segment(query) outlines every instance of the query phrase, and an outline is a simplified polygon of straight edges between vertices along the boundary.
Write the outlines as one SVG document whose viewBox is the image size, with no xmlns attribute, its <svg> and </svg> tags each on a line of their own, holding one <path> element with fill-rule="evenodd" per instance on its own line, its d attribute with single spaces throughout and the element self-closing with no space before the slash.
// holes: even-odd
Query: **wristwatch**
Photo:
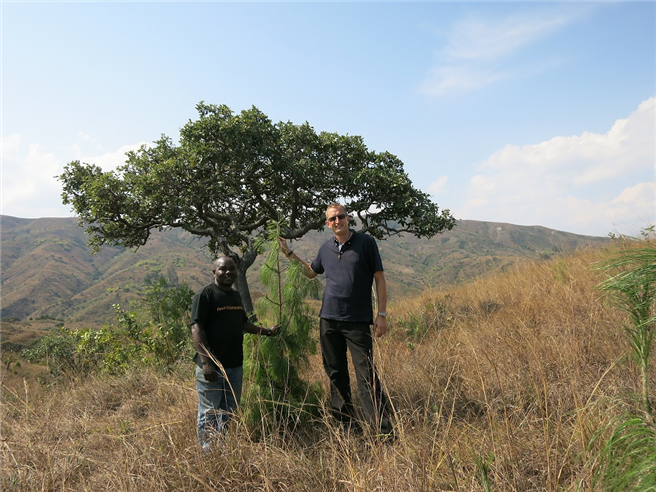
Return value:
<svg viewBox="0 0 656 492">
<path fill-rule="evenodd" d="M 381 316 L 386 318 L 387 317 L 387 313 L 384 311 L 379 311 L 378 314 L 378 316 Z"/>
</svg>

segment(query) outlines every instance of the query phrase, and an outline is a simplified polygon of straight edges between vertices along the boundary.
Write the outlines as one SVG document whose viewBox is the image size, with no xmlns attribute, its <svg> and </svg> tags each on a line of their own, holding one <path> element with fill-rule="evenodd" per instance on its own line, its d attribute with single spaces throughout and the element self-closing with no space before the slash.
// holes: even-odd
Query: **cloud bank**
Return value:
<svg viewBox="0 0 656 492">
<path fill-rule="evenodd" d="M 530 225 L 538 225 L 587 234 L 605 235 L 611 232 L 635 234 L 656 220 L 656 184 L 655 173 L 656 97 L 643 102 L 628 118 L 617 120 L 605 134 L 589 133 L 567 137 L 561 136 L 537 144 L 522 146 L 508 145 L 493 154 L 478 166 L 476 175 L 471 178 L 464 205 L 458 212 L 458 217 Z"/>
<path fill-rule="evenodd" d="M 62 204 L 61 194 L 62 188 L 57 178 L 63 171 L 66 163 L 73 160 L 96 164 L 106 171 L 112 170 L 124 163 L 126 151 L 139 149 L 144 143 L 123 146 L 115 151 L 96 154 L 83 152 L 79 146 L 63 149 L 50 150 L 37 143 L 26 144 L 23 137 L 17 134 L 12 134 L 2 140 L 2 195 L 0 205 L 0 214 L 25 218 L 56 217 L 69 217 L 74 215 L 69 207 Z M 69 159 L 62 159 L 60 155 L 74 156 Z"/>
</svg>

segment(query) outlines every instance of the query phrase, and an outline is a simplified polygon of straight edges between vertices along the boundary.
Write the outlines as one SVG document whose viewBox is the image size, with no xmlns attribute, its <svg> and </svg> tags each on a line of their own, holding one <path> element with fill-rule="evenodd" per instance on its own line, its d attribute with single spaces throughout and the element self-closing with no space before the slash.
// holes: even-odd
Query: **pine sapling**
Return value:
<svg viewBox="0 0 656 492">
<path fill-rule="evenodd" d="M 319 282 L 305 278 L 297 262 L 284 262 L 279 245 L 280 225 L 275 222 L 268 230 L 266 245 L 268 252 L 260 273 L 260 279 L 268 293 L 259 299 L 255 306 L 258 318 L 269 324 L 280 324 L 279 336 L 271 338 L 252 337 L 245 347 L 245 371 L 249 378 L 249 384 L 246 392 L 244 409 L 247 423 L 264 425 L 265 422 L 282 430 L 298 425 L 304 417 L 316 413 L 320 395 L 319 384 L 310 384 L 301 378 L 300 371 L 307 367 L 310 355 L 316 353 L 316 340 L 312 335 L 312 329 L 316 324 L 305 299 L 310 296 L 317 297 Z"/>
</svg>

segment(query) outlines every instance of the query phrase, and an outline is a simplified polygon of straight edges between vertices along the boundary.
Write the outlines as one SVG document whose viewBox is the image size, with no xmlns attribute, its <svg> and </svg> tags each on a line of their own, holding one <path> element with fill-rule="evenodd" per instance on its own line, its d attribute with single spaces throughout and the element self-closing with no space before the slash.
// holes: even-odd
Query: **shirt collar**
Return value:
<svg viewBox="0 0 656 492">
<path fill-rule="evenodd" d="M 349 229 L 350 235 L 347 240 L 343 245 L 344 246 L 345 246 L 351 243 L 356 233 L 354 230 Z M 335 236 L 333 236 L 333 240 L 335 245 L 338 247 L 340 247 L 340 243 L 339 242 Z"/>
</svg>

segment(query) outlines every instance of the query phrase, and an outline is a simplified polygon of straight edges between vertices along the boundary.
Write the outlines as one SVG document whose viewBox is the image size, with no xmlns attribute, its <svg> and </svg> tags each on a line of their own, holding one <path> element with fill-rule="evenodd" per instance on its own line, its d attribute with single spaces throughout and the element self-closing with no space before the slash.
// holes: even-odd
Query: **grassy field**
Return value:
<svg viewBox="0 0 656 492">
<path fill-rule="evenodd" d="M 25 364 L 2 369 L 2 491 L 229 491 L 459 491 L 482 490 L 513 491 L 593 491 L 593 474 L 601 462 L 599 453 L 610 423 L 627 412 L 638 412 L 634 396 L 640 393 L 640 377 L 628 354 L 630 349 L 623 329 L 628 322 L 624 314 L 610 304 L 595 287 L 605 278 L 592 266 L 607 255 L 607 250 L 588 250 L 565 257 L 516 265 L 507 271 L 448 289 L 428 291 L 417 297 L 390 300 L 390 333 L 375 343 L 376 364 L 395 406 L 397 440 L 392 443 L 379 442 L 374 436 L 345 434 L 328 418 L 318 417 L 296 429 L 263 433 L 237 418 L 219 447 L 205 455 L 197 448 L 195 431 L 196 397 L 191 364 L 182 364 L 166 375 L 146 368 L 119 377 L 95 376 L 48 384 L 43 368 Z M 327 384 L 319 356 L 313 356 L 304 378 Z M 650 388 L 656 387 L 656 372 L 651 363 Z"/>
</svg>

